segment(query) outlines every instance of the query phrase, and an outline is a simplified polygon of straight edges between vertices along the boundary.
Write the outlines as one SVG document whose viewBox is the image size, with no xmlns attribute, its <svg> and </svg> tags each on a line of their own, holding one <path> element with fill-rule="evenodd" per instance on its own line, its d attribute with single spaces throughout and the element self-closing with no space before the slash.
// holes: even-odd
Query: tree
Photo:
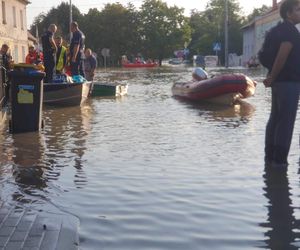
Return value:
<svg viewBox="0 0 300 250">
<path fill-rule="evenodd" d="M 170 56 L 173 52 L 175 50 L 183 48 L 184 44 L 190 41 L 191 30 L 188 24 L 187 19 L 183 14 L 183 9 L 175 6 L 173 7 L 168 7 L 166 3 L 165 3 L 160 0 L 145 0 L 141 8 L 140 15 L 141 22 L 142 24 L 140 28 L 140 35 L 143 43 L 143 47 L 141 50 L 145 56 L 158 59 L 160 66 L 163 59 Z"/>
<path fill-rule="evenodd" d="M 265 6 L 267 5 L 262 5 L 262 7 L 253 9 L 252 13 L 248 15 L 246 21 L 249 22 L 250 22 L 256 17 L 266 13 L 267 12 L 271 10 L 271 7 Z"/>
<path fill-rule="evenodd" d="M 109 48 L 111 52 L 111 59 L 115 62 L 119 62 L 122 55 L 136 52 L 140 45 L 140 38 L 138 34 L 139 24 L 139 19 L 136 11 L 133 5 L 129 4 L 127 8 L 119 3 L 113 4 L 106 4 L 103 10 L 102 10 L 100 19 L 101 27 L 100 33 L 97 34 L 100 36 L 100 41 L 99 43 L 102 47 Z"/>
<path fill-rule="evenodd" d="M 221 51 L 219 55 L 221 55 L 221 61 L 224 61 L 224 36 L 225 38 L 224 29 L 224 22 L 225 18 L 224 7 L 224 0 L 211 0 L 207 5 L 206 10 L 202 12 L 198 12 L 194 11 L 191 13 L 190 24 L 193 31 L 192 36 L 192 40 L 189 47 L 191 51 L 196 54 L 201 53 L 204 55 L 214 54 L 213 47 L 213 43 L 217 42 L 221 42 Z M 233 53 L 242 54 L 242 35 L 241 28 L 243 24 L 243 19 L 240 15 L 240 9 L 239 5 L 236 0 L 228 0 L 229 18 L 228 28 L 229 40 L 229 53 Z"/>
<path fill-rule="evenodd" d="M 102 28 L 103 26 L 101 22 L 101 12 L 100 12 L 95 8 L 89 10 L 87 14 L 83 17 L 82 21 L 81 28 L 84 32 L 86 38 L 85 43 L 86 47 L 90 48 L 98 54 L 99 54 L 99 46 L 101 46 L 101 44 Z"/>
<path fill-rule="evenodd" d="M 63 2 L 56 8 L 52 8 L 49 12 L 45 14 L 41 14 L 36 18 L 31 26 L 30 30 L 34 35 L 35 31 L 37 25 L 38 27 L 38 32 L 40 35 L 42 34 L 48 29 L 49 25 L 53 23 L 57 25 L 58 29 L 57 31 L 57 35 L 61 35 L 64 39 L 64 40 L 69 41 L 69 30 L 70 22 L 69 24 L 70 7 L 67 3 Z M 82 20 L 82 15 L 79 10 L 78 8 L 73 5 L 72 4 L 72 8 L 73 20 L 78 22 L 80 26 L 80 24 Z"/>
</svg>

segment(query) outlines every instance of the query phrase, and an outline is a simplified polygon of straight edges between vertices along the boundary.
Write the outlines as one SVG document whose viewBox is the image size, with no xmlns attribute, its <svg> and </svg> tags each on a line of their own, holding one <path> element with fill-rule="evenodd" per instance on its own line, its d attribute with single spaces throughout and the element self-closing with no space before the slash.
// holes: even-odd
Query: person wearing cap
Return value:
<svg viewBox="0 0 300 250">
<path fill-rule="evenodd" d="M 71 72 L 72 76 L 81 74 L 84 78 L 83 66 L 83 62 L 84 52 L 83 53 L 84 48 L 84 44 L 85 36 L 81 30 L 79 30 L 78 23 L 73 21 L 70 25 L 70 29 L 72 33 L 72 37 L 70 45 L 70 60 Z"/>
<path fill-rule="evenodd" d="M 42 62 L 43 60 L 43 54 L 41 52 L 37 52 L 34 47 L 34 46 L 30 45 L 32 46 L 29 46 L 29 51 L 28 55 L 27 55 L 25 60 L 26 64 L 38 64 Z"/>
<path fill-rule="evenodd" d="M 64 69 L 66 65 L 67 61 L 67 51 L 66 47 L 62 45 L 63 40 L 61 36 L 57 36 L 55 39 L 56 47 L 57 45 L 56 62 L 56 74 L 60 74 L 64 73 Z"/>
<path fill-rule="evenodd" d="M 204 80 L 208 78 L 208 75 L 206 71 L 200 67 L 196 67 L 198 68 L 195 68 L 192 74 L 193 80 L 195 81 L 199 81 Z"/>
<path fill-rule="evenodd" d="M 53 78 L 53 75 L 55 68 L 56 63 L 55 62 L 57 47 L 54 40 L 54 35 L 57 30 L 57 26 L 54 24 L 50 24 L 48 30 L 43 34 L 42 39 L 42 43 L 44 58 L 44 62 L 46 77 L 45 75 L 44 82 L 47 83 L 52 82 Z"/>
</svg>

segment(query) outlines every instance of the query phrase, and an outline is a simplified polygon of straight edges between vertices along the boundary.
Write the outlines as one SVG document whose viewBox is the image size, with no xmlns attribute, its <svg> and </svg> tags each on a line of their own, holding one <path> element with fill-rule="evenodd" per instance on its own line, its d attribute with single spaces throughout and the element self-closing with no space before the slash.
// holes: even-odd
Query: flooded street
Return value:
<svg viewBox="0 0 300 250">
<path fill-rule="evenodd" d="M 33 207 L 38 210 L 48 209 L 46 203 L 79 218 L 80 249 L 130 250 L 153 249 L 161 250 L 236 249 L 298 249 L 300 245 L 300 220 L 299 149 L 300 117 L 298 113 L 289 159 L 288 171 L 265 171 L 263 157 L 265 125 L 269 116 L 271 93 L 262 83 L 265 72 L 261 70 L 231 69 L 225 71 L 242 72 L 258 81 L 256 94 L 239 105 L 231 107 L 208 104 L 192 104 L 173 99 L 171 91 L 173 82 L 190 80 L 193 68 L 176 66 L 159 69 L 110 69 L 98 71 L 96 79 L 100 81 L 116 81 L 129 84 L 128 95 L 121 98 L 91 98 L 81 107 L 59 108 L 44 108 L 43 115 L 45 122 L 44 130 L 39 133 L 9 134 L 7 126 L 2 129 L 0 135 L 0 200 L 13 205 Z M 224 72 L 224 69 L 208 69 L 209 75 Z"/>
</svg>

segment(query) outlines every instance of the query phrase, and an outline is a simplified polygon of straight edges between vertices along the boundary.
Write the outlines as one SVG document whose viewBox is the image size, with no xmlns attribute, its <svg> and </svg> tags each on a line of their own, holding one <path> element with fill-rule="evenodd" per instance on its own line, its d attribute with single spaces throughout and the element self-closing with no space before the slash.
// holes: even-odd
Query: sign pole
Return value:
<svg viewBox="0 0 300 250">
<path fill-rule="evenodd" d="M 225 0 L 225 25 L 224 23 L 225 27 L 224 26 L 225 33 L 225 67 L 228 68 L 228 0 Z"/>
<path fill-rule="evenodd" d="M 70 25 L 73 21 L 72 16 L 72 0 L 70 0 L 70 18 L 69 16 L 70 20 L 68 21 L 70 21 L 69 25 L 70 33 L 70 42 L 71 44 L 72 34 L 71 30 Z"/>
</svg>

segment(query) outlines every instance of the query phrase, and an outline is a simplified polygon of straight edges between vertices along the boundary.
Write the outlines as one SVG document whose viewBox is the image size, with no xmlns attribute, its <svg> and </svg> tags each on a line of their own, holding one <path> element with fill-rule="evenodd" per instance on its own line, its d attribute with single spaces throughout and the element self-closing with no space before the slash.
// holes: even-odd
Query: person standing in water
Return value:
<svg viewBox="0 0 300 250">
<path fill-rule="evenodd" d="M 266 166 L 279 167 L 287 167 L 288 163 L 288 158 L 298 106 L 300 87 L 300 34 L 295 25 L 300 23 L 300 0 L 284 0 L 280 7 L 280 15 L 284 21 L 276 27 L 279 34 L 276 39 L 271 40 L 275 43 L 278 43 L 279 46 L 275 60 L 271 69 L 265 80 L 263 82 L 266 87 L 271 87 L 272 95 L 271 113 L 266 127 L 265 140 L 265 162 Z"/>
</svg>

